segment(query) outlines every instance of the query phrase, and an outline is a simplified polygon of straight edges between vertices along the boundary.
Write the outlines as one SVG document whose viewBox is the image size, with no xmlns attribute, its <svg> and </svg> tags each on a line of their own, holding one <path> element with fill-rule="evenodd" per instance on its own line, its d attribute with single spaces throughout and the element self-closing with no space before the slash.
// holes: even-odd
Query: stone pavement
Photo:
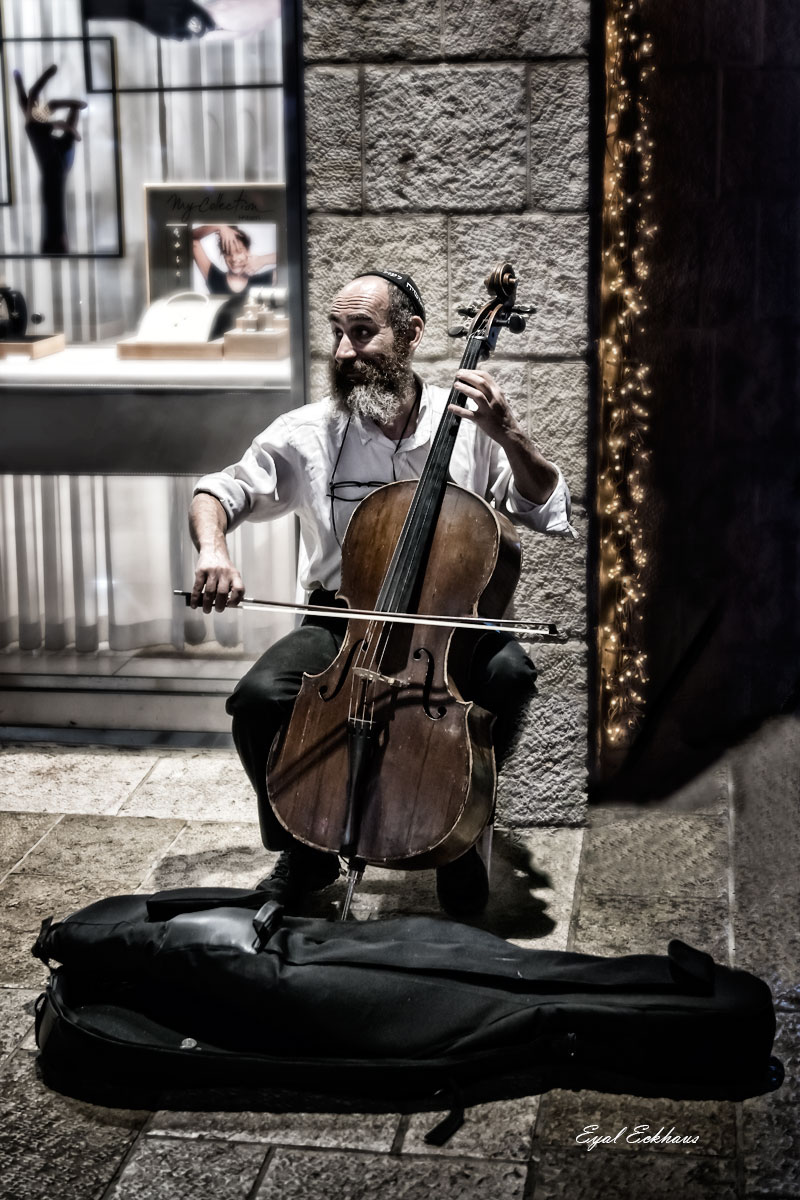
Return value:
<svg viewBox="0 0 800 1200">
<path fill-rule="evenodd" d="M 647 1200 L 800 1196 L 800 1098 L 798 1091 L 800 837 L 796 806 L 800 791 L 800 727 L 796 715 L 774 719 L 665 804 L 593 808 L 588 829 L 542 828 L 496 833 L 492 903 L 482 923 L 492 931 L 526 945 L 600 953 L 661 952 L 674 935 L 767 978 L 775 995 L 779 1025 L 776 1052 L 786 1065 L 787 1079 L 779 1093 L 740 1104 L 676 1102 L 563 1091 L 470 1109 L 465 1127 L 442 1149 L 422 1141 L 435 1115 L 154 1113 L 96 1108 L 47 1092 L 35 1078 L 32 1008 L 46 975 L 29 951 L 43 916 L 61 916 L 104 895 L 184 884 L 251 885 L 267 871 L 270 859 L 260 844 L 247 786 L 230 751 L 125 751 L 9 746 L 0 751 L 0 1190 L 2 1200 L 342 1200 L 446 1197 L 503 1200 Z M 353 905 L 356 918 L 405 912 L 437 913 L 431 874 L 369 871 Z M 575 1138 L 592 1123 L 604 1134 L 642 1124 L 699 1137 L 696 1145 L 601 1145 L 588 1152 Z M 318 899 L 316 913 L 335 916 L 342 884 Z"/>
</svg>

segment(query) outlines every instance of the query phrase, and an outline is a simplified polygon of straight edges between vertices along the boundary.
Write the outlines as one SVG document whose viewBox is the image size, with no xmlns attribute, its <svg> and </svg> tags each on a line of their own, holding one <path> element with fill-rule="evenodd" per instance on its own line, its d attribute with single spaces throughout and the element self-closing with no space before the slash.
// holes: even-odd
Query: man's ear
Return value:
<svg viewBox="0 0 800 1200">
<path fill-rule="evenodd" d="M 417 347 L 421 340 L 424 333 L 424 323 L 420 317 L 415 315 L 411 319 L 411 325 L 409 333 L 409 349 L 413 351 Z"/>
</svg>

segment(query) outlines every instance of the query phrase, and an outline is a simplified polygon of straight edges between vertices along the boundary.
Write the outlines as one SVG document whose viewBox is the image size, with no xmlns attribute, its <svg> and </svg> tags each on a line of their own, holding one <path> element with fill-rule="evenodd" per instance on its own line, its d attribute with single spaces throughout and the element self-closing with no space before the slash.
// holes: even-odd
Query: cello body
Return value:
<svg viewBox="0 0 800 1200">
<path fill-rule="evenodd" d="M 459 687 L 476 634 L 464 635 L 442 627 L 377 623 L 351 619 L 339 654 L 326 672 L 305 678 L 288 727 L 277 736 L 271 752 L 267 778 L 270 801 L 279 821 L 301 842 L 366 862 L 404 869 L 437 867 L 454 860 L 477 841 L 493 814 L 496 774 L 491 739 L 492 715 L 463 697 Z M 409 611 L 450 615 L 502 615 L 513 594 L 520 571 L 520 543 L 511 522 L 474 494 L 450 483 L 445 486 L 427 554 L 414 582 Z M 352 516 L 343 544 L 342 581 L 338 594 L 351 608 L 380 608 L 379 597 L 418 486 L 415 480 L 388 484 L 364 499 Z"/>
</svg>

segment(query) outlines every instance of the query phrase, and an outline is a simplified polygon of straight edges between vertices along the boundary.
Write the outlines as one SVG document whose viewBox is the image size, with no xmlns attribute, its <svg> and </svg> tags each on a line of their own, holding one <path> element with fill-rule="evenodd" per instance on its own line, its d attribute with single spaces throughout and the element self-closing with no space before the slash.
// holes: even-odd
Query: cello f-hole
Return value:
<svg viewBox="0 0 800 1200">
<path fill-rule="evenodd" d="M 430 696 L 432 688 L 434 668 L 434 660 L 432 655 L 425 647 L 418 647 L 413 653 L 412 657 L 418 662 L 423 655 L 427 661 L 427 667 L 423 690 L 422 708 L 425 713 L 430 719 L 436 721 L 441 719 L 447 714 L 447 707 L 439 705 L 435 714 L 430 709 Z"/>
</svg>

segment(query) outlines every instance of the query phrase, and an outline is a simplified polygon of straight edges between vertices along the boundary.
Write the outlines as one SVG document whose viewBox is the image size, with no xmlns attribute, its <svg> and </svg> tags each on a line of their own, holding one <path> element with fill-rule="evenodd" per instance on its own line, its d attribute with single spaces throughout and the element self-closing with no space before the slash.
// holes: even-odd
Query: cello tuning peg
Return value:
<svg viewBox="0 0 800 1200">
<path fill-rule="evenodd" d="M 526 322 L 524 317 L 516 312 L 512 312 L 508 317 L 507 326 L 510 332 L 517 334 L 523 332 L 526 327 Z"/>
<path fill-rule="evenodd" d="M 468 336 L 468 328 L 464 325 L 458 325 L 460 326 L 455 326 L 448 329 L 448 336 L 455 338 Z"/>
<path fill-rule="evenodd" d="M 537 310 L 535 306 L 530 306 L 514 305 L 512 308 L 512 312 L 526 315 L 533 315 Z"/>
<path fill-rule="evenodd" d="M 469 317 L 474 317 L 477 313 L 477 307 L 473 304 L 468 306 L 460 306 L 456 308 L 457 313 L 462 316 Z"/>
</svg>

